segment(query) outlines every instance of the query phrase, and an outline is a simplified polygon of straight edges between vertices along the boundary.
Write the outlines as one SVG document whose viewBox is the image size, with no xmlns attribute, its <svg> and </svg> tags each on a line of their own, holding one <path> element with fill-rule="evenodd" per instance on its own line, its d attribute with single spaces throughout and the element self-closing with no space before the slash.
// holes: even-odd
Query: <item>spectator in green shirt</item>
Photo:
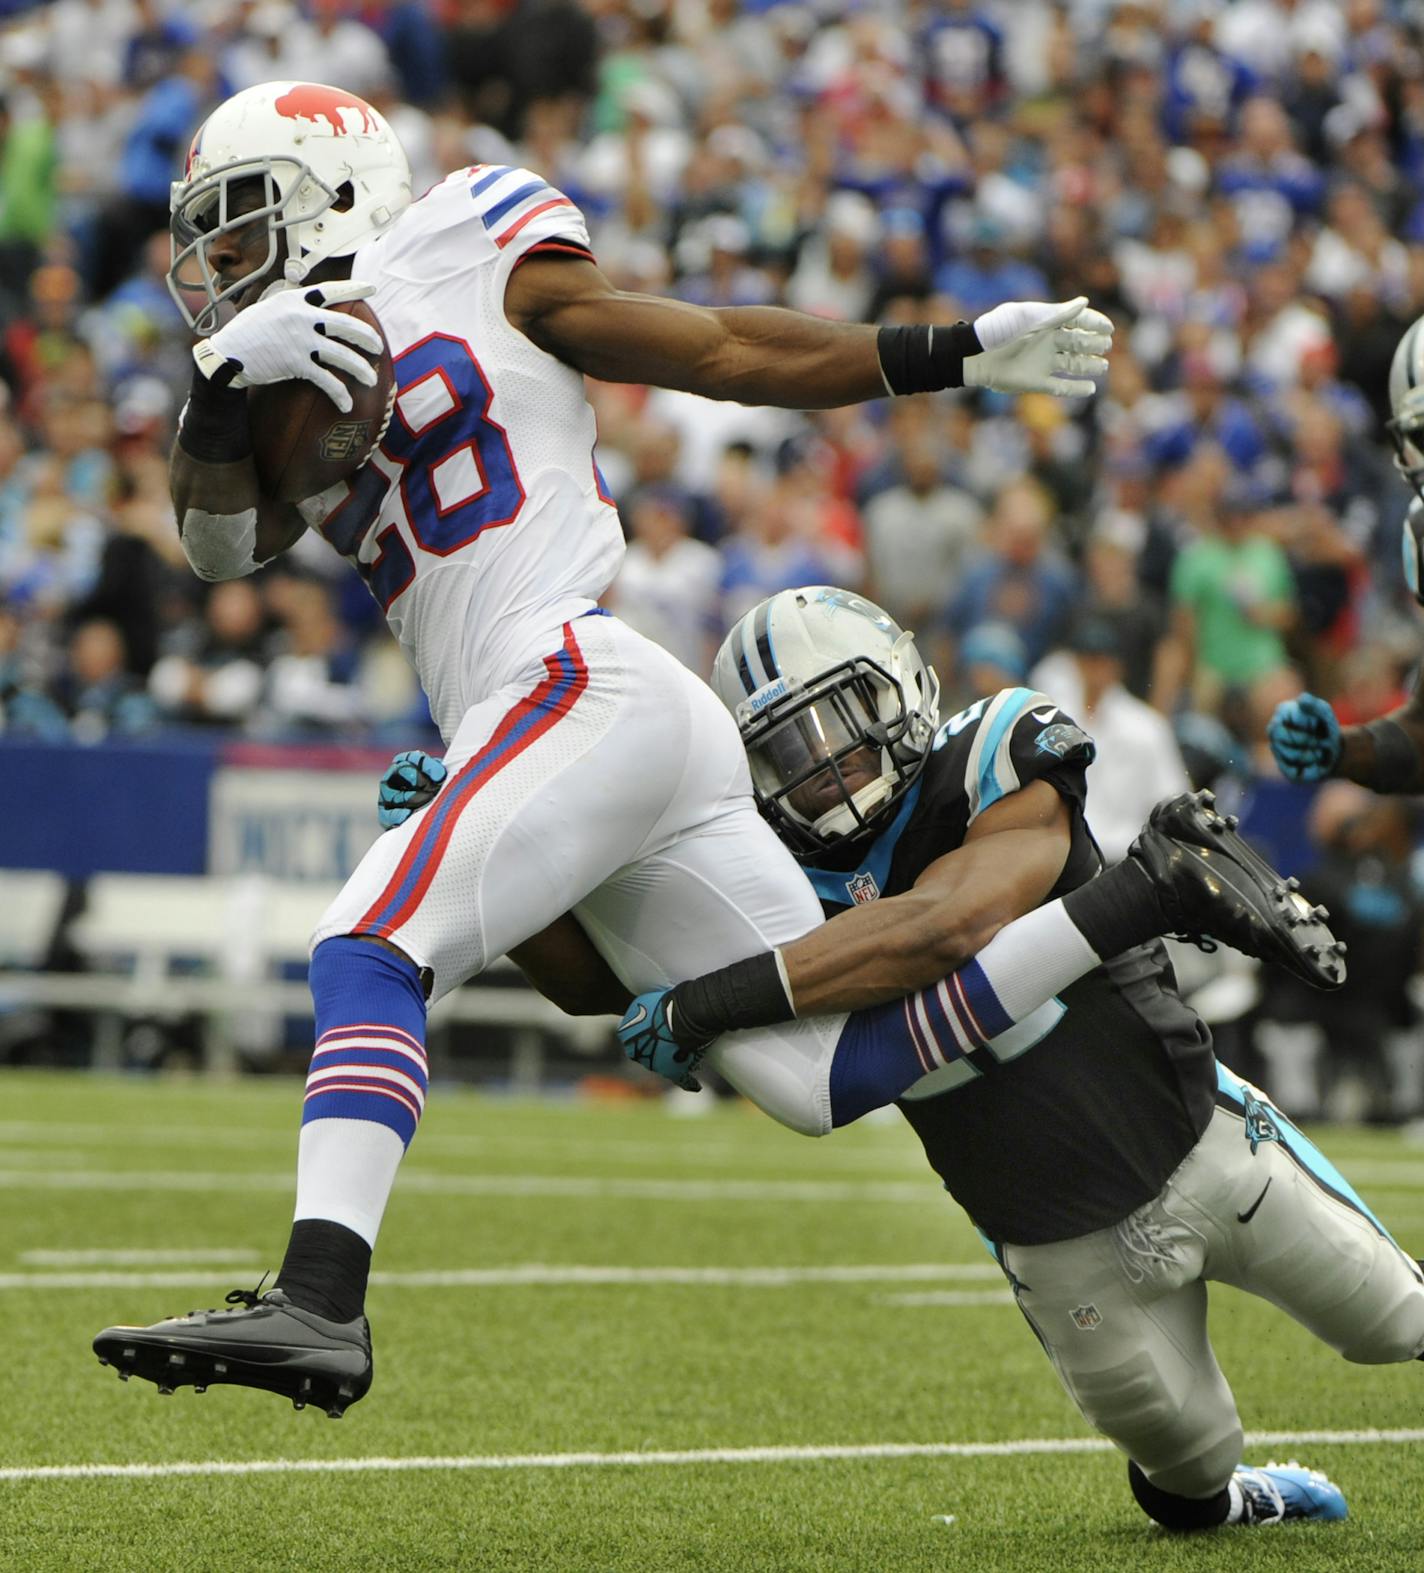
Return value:
<svg viewBox="0 0 1424 1573">
<path fill-rule="evenodd" d="M 28 276 L 38 261 L 40 249 L 51 233 L 55 218 L 56 188 L 56 134 L 50 116 L 37 100 L 31 112 L 14 115 L 8 102 L 0 98 L 0 283 L 15 299 L 24 300 Z"/>
<path fill-rule="evenodd" d="M 1247 496 L 1223 488 L 1217 507 L 1200 535 L 1178 554 L 1170 577 L 1171 627 L 1160 653 L 1155 699 L 1159 707 L 1170 712 L 1188 686 L 1197 707 L 1215 712 L 1226 694 L 1243 689 L 1288 663 L 1284 636 L 1296 619 L 1295 584 L 1285 552 L 1257 527 L 1255 507 Z"/>
</svg>

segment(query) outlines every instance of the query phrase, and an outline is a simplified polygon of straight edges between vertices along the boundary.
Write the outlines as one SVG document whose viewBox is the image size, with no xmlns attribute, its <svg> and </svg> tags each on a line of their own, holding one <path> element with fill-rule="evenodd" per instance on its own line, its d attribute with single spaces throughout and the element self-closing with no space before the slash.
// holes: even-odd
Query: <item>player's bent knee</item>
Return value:
<svg viewBox="0 0 1424 1573">
<path fill-rule="evenodd" d="M 393 944 L 372 936 L 338 935 L 321 940 L 313 951 L 308 970 L 309 986 L 319 1008 L 334 990 L 348 989 L 363 980 L 382 978 L 399 981 L 400 986 L 413 990 L 423 1013 L 426 994 L 421 970 L 411 958 Z"/>
<path fill-rule="evenodd" d="M 1424 1291 L 1420 1291 L 1401 1304 L 1365 1335 L 1351 1340 L 1340 1352 L 1348 1362 L 1368 1365 L 1401 1363 L 1424 1357 Z"/>
<path fill-rule="evenodd" d="M 1193 1388 L 1183 1397 L 1179 1387 L 1168 1380 L 1149 1350 L 1139 1350 L 1110 1366 L 1092 1371 L 1074 1371 L 1066 1382 L 1084 1417 L 1126 1451 L 1150 1481 L 1161 1491 L 1186 1498 L 1207 1497 L 1220 1489 L 1240 1460 L 1244 1437 L 1229 1394 L 1224 1388 Z"/>
<path fill-rule="evenodd" d="M 410 956 L 398 946 L 389 940 L 377 935 L 354 933 L 342 935 L 331 935 L 322 940 L 317 947 L 318 952 L 325 946 L 336 940 L 362 945 L 368 945 L 384 951 L 412 967 L 416 965 Z M 313 952 L 314 961 L 317 952 Z"/>
<path fill-rule="evenodd" d="M 1207 1498 L 1220 1491 L 1241 1461 L 1244 1445 L 1244 1433 L 1238 1423 L 1211 1442 L 1196 1445 L 1189 1456 L 1178 1462 L 1160 1466 L 1139 1465 L 1152 1484 L 1162 1491 L 1183 1498 Z"/>
</svg>

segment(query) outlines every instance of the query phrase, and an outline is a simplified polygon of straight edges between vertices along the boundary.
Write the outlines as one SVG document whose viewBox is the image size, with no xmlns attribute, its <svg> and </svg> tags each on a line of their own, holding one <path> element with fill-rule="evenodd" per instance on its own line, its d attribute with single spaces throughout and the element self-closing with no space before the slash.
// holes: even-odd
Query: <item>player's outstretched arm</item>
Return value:
<svg viewBox="0 0 1424 1573">
<path fill-rule="evenodd" d="M 1009 392 L 1039 391 L 1071 396 L 1091 394 L 1106 368 L 1113 327 L 1107 318 L 1087 307 L 1086 297 L 1063 303 L 1007 303 L 968 324 L 892 328 L 836 323 L 777 307 L 715 308 L 618 291 L 593 262 L 571 259 L 536 259 L 517 268 L 508 285 L 504 307 L 511 323 L 542 349 L 586 374 L 606 381 L 644 383 L 747 404 L 806 409 L 835 407 L 893 394 L 909 394 L 965 386 L 983 386 Z"/>
<path fill-rule="evenodd" d="M 1424 792 L 1424 681 L 1421 677 L 1406 704 L 1389 715 L 1363 725 L 1341 727 L 1329 702 L 1308 692 L 1277 706 L 1266 733 L 1274 758 L 1286 778 L 1307 784 L 1333 777 L 1348 779 L 1385 795 Z"/>
</svg>

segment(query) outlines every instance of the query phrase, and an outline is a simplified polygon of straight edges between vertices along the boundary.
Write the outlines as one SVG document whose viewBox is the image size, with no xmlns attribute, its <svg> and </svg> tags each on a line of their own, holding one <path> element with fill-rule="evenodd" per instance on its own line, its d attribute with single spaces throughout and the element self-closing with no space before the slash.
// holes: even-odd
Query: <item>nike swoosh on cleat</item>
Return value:
<svg viewBox="0 0 1424 1573">
<path fill-rule="evenodd" d="M 1055 706 L 1042 711 L 1037 711 L 1031 712 L 1033 719 L 1045 725 L 1052 720 L 1054 716 L 1058 714 L 1058 708 Z"/>
<path fill-rule="evenodd" d="M 1244 1224 L 1249 1222 L 1254 1216 L 1263 1201 L 1271 1183 L 1271 1179 L 1269 1177 L 1261 1192 L 1248 1210 L 1237 1214 L 1238 1221 Z"/>
<path fill-rule="evenodd" d="M 629 1018 L 622 1024 L 626 1028 L 636 1027 L 640 1025 L 649 1017 L 645 1006 L 639 1005 L 637 1008 L 637 1015 Z"/>
</svg>

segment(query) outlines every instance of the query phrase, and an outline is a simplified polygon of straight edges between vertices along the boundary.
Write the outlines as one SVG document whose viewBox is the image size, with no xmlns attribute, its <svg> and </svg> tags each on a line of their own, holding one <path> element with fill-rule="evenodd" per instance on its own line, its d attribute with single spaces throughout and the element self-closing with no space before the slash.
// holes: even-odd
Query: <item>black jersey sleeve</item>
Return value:
<svg viewBox="0 0 1424 1573">
<path fill-rule="evenodd" d="M 1002 690 L 988 701 L 973 734 L 963 769 L 969 824 L 998 800 L 1038 779 L 1046 781 L 1081 814 L 1087 797 L 1086 771 L 1095 756 L 1095 745 L 1087 733 L 1048 696 L 1036 690 L 1015 688 Z"/>
</svg>

